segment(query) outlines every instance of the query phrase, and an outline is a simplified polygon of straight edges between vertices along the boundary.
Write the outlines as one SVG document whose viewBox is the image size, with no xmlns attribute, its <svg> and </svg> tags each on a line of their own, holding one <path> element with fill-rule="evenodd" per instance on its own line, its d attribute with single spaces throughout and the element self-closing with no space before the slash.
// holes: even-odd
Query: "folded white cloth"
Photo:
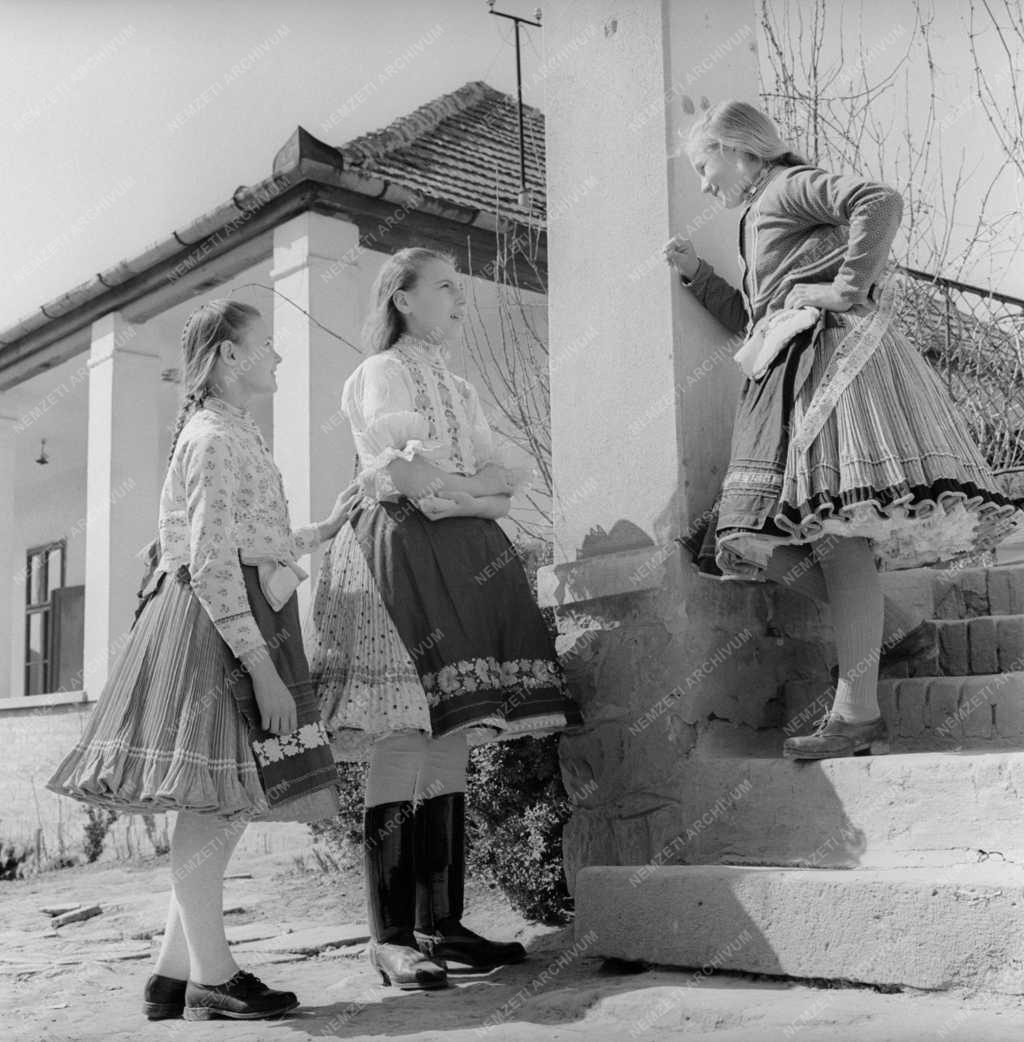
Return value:
<svg viewBox="0 0 1024 1042">
<path fill-rule="evenodd" d="M 275 611 L 280 611 L 289 600 L 301 581 L 308 578 L 308 573 L 293 560 L 278 560 L 257 554 L 241 552 L 240 559 L 243 564 L 257 565 L 260 587 L 271 608 Z"/>
<path fill-rule="evenodd" d="M 765 316 L 756 324 L 749 337 L 734 355 L 734 359 L 747 377 L 757 380 L 762 377 L 774 359 L 796 334 L 813 327 L 819 319 L 820 309 L 811 305 L 798 308 L 786 308 L 771 313 Z"/>
</svg>

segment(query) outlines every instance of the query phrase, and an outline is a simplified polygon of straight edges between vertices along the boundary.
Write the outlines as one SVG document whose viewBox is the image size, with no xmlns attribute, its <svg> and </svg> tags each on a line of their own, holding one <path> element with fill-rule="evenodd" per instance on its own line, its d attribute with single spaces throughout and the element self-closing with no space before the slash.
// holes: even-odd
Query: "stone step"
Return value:
<svg viewBox="0 0 1024 1042">
<path fill-rule="evenodd" d="M 1016 749 L 1024 747 L 1024 670 L 972 676 L 922 676 L 881 679 L 878 688 L 879 704 L 889 730 L 892 749 L 896 751 Z M 824 711 L 831 705 L 834 690 L 827 682 L 791 681 L 785 685 L 785 722 L 782 727 L 780 743 L 787 736 L 809 733 Z"/>
<path fill-rule="evenodd" d="M 580 870 L 575 883 L 575 927 L 578 938 L 588 937 L 593 955 L 691 968 L 710 974 L 715 969 L 801 978 L 816 978 L 888 987 L 939 990 L 957 989 L 1013 995 L 1024 995 L 1024 938 L 1020 924 L 1024 871 L 1017 865 L 988 863 L 937 869 L 826 871 L 721 866 L 659 867 L 637 883 L 636 868 L 595 866 Z"/>
<path fill-rule="evenodd" d="M 995 674 L 960 677 L 915 677 L 879 682 L 879 701 L 896 750 L 1018 748 L 1024 746 L 1024 672 L 1014 671 Z"/>
<path fill-rule="evenodd" d="M 843 758 L 801 763 L 777 758 L 708 759 L 688 761 L 672 785 L 681 795 L 679 811 L 660 819 L 644 848 L 652 851 L 651 864 L 733 864 L 820 868 L 856 868 L 937 867 L 996 854 L 1024 862 L 1024 815 L 1020 795 L 1024 790 L 1024 752 L 912 753 Z M 573 831 L 586 838 L 588 810 L 580 808 L 573 821 Z M 594 808 L 594 826 L 601 821 L 602 808 Z"/>
<path fill-rule="evenodd" d="M 1024 564 L 1011 564 L 990 568 L 959 568 L 954 565 L 941 568 L 924 568 L 882 573 L 882 582 L 885 593 L 913 615 L 939 620 L 963 619 L 976 617 L 1024 614 Z"/>
<path fill-rule="evenodd" d="M 1024 613 L 932 621 L 927 624 L 932 638 L 930 646 L 913 658 L 887 670 L 891 676 L 962 676 L 1024 670 Z"/>
</svg>

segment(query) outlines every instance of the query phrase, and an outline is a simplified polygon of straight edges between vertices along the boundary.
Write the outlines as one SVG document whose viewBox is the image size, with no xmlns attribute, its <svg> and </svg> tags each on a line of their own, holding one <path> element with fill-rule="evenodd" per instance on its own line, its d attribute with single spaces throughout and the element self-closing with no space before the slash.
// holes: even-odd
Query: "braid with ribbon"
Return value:
<svg viewBox="0 0 1024 1042">
<path fill-rule="evenodd" d="M 210 394 L 209 379 L 218 357 L 217 346 L 224 339 L 238 340 L 248 322 L 259 316 L 258 310 L 249 305 L 225 299 L 219 299 L 202 304 L 189 315 L 184 324 L 181 336 L 181 348 L 185 364 L 184 381 L 186 389 L 176 419 L 167 460 L 167 469 L 171 467 L 181 434 L 189 419 L 203 404 Z M 144 593 L 158 565 L 162 553 L 159 534 L 139 553 L 146 569 L 138 594 L 140 601 L 135 614 L 137 620 L 145 603 Z"/>
</svg>

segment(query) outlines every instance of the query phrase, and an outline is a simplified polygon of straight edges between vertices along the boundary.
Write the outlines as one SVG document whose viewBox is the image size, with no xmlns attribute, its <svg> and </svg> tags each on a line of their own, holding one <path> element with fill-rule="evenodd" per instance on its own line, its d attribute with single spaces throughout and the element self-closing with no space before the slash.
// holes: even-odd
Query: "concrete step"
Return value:
<svg viewBox="0 0 1024 1042">
<path fill-rule="evenodd" d="M 927 624 L 931 635 L 930 646 L 911 659 L 887 670 L 888 676 L 962 676 L 1024 670 L 1024 614 L 1006 614 L 933 621 Z"/>
<path fill-rule="evenodd" d="M 1020 927 L 1024 872 L 1019 865 L 986 863 L 939 869 L 824 871 L 722 866 L 658 867 L 638 882 L 636 867 L 588 867 L 577 873 L 575 891 L 577 937 L 590 937 L 592 954 L 674 966 L 844 981 L 889 987 L 934 990 L 959 989 L 1013 995 L 1024 995 L 1024 932 Z"/>
<path fill-rule="evenodd" d="M 880 707 L 888 727 L 893 750 L 897 752 L 955 750 L 1004 750 L 1024 748 L 1024 671 L 1019 670 L 970 676 L 922 676 L 884 679 L 879 682 L 878 693 Z M 782 737 L 809 733 L 820 716 L 831 704 L 834 690 L 825 682 L 791 681 L 785 685 L 785 722 L 782 727 Z"/>
<path fill-rule="evenodd" d="M 961 749 L 1016 748 L 1024 747 L 1024 672 L 1018 671 L 962 677 L 917 677 L 879 682 L 879 701 L 893 740 L 893 748 L 898 751 Z"/>
<path fill-rule="evenodd" d="M 938 867 L 989 856 L 993 851 L 1024 863 L 1024 752 L 927 753 L 845 758 L 803 763 L 774 758 L 688 760 L 672 785 L 682 796 L 679 812 L 663 818 L 648 838 L 652 864 L 732 864 L 822 868 Z M 576 811 L 572 828 L 585 836 L 589 812 L 585 807 Z M 595 824 L 601 821 L 602 808 L 595 808 Z"/>
<path fill-rule="evenodd" d="M 1024 564 L 1010 564 L 991 568 L 959 568 L 954 565 L 940 568 L 924 568 L 882 573 L 882 582 L 885 593 L 912 614 L 938 620 L 948 620 L 991 616 L 1024 614 Z"/>
</svg>

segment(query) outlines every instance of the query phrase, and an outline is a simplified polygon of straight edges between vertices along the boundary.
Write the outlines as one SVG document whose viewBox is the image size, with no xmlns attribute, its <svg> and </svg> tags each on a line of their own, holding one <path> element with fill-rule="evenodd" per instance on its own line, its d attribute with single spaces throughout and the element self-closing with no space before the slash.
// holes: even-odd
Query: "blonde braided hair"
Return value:
<svg viewBox="0 0 1024 1042">
<path fill-rule="evenodd" d="M 166 465 L 170 468 L 181 433 L 189 419 L 203 404 L 210 393 L 209 380 L 218 356 L 217 346 L 224 340 L 239 341 L 253 321 L 261 317 L 259 311 L 251 305 L 222 298 L 203 303 L 189 315 L 184 324 L 181 336 L 181 346 L 184 364 L 184 394 L 175 423 Z M 146 573 L 139 591 L 140 598 L 157 565 L 162 551 L 158 535 L 142 552 Z"/>
</svg>

